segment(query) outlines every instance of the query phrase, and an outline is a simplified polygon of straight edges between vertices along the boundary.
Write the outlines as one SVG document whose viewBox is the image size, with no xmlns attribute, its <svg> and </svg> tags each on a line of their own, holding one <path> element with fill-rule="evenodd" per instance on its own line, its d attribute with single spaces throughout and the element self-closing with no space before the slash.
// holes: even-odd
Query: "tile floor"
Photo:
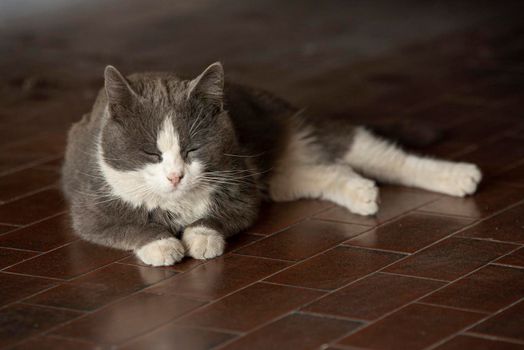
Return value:
<svg viewBox="0 0 524 350">
<path fill-rule="evenodd" d="M 238 2 L 224 1 L 218 9 L 211 0 L 171 2 L 113 1 L 103 8 L 80 0 L 66 7 L 60 2 L 50 2 L 47 11 L 5 5 L 0 40 L 0 143 L 0 347 L 15 349 L 349 349 L 524 349 L 524 38 L 521 3 L 442 2 L 438 7 L 410 0 L 397 5 L 384 1 L 359 6 L 351 2 L 313 2 L 293 3 L 269 1 Z M 416 148 L 419 152 L 478 163 L 487 175 L 477 195 L 463 199 L 394 186 L 381 186 L 381 211 L 374 217 L 359 217 L 329 203 L 311 200 L 266 205 L 254 227 L 230 240 L 225 256 L 205 262 L 188 259 L 177 265 L 160 269 L 145 266 L 129 253 L 96 246 L 77 239 L 71 229 L 66 206 L 57 185 L 67 126 L 87 111 L 100 84 L 103 65 L 112 63 L 124 69 L 178 69 L 191 75 L 216 58 L 223 61 L 231 77 L 270 89 L 327 116 L 353 118 L 379 127 L 386 125 L 421 133 L 420 128 L 438 129 L 439 139 Z"/>
</svg>

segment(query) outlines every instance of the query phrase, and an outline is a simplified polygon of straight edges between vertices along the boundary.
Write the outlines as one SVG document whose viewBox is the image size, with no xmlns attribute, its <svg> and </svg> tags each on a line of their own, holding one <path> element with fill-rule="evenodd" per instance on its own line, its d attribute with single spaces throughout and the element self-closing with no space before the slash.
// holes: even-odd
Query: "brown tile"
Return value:
<svg viewBox="0 0 524 350">
<path fill-rule="evenodd" d="M 270 203 L 265 203 L 262 207 L 257 221 L 252 227 L 248 229 L 248 232 L 267 235 L 281 230 L 303 219 L 313 215 L 326 209 L 333 206 L 331 203 L 322 201 L 310 200 L 299 200 L 301 201 Z"/>
<path fill-rule="evenodd" d="M 39 294 L 25 301 L 28 303 L 73 309 L 83 311 L 90 311 L 98 308 L 104 305 L 161 281 L 174 275 L 175 272 L 165 269 L 159 269 L 151 267 L 144 267 L 114 263 L 76 279 L 70 284 L 63 284 Z"/>
<path fill-rule="evenodd" d="M 27 169 L 8 174 L 9 175 L 0 176 L 0 202 L 9 200 L 54 184 L 59 180 L 59 173 L 55 171 L 31 168 Z"/>
<path fill-rule="evenodd" d="M 65 246 L 43 254 L 31 259 L 10 267 L 7 271 L 38 276 L 66 279 L 72 278 L 108 264 L 126 256 L 128 252 L 95 245 L 91 243 L 81 240 L 79 240 Z"/>
<path fill-rule="evenodd" d="M 197 266 L 201 265 L 206 261 L 202 260 L 195 259 L 188 257 L 184 257 L 183 260 L 173 265 L 169 266 L 155 267 L 158 269 L 164 269 L 173 271 L 178 272 L 184 272 L 194 268 Z M 151 265 L 146 264 L 139 259 L 136 255 L 132 254 L 130 256 L 118 262 L 120 263 L 147 267 Z"/>
<path fill-rule="evenodd" d="M 237 349 L 263 350 L 276 348 L 277 343 L 279 349 L 317 349 L 323 344 L 343 335 L 346 333 L 358 328 L 361 324 L 359 322 L 321 317 L 305 314 L 292 314 L 267 325 L 229 344 L 222 348 L 230 350 Z"/>
<path fill-rule="evenodd" d="M 269 321 L 295 309 L 306 303 L 323 295 L 325 293 L 304 289 L 277 285 L 265 283 L 257 283 L 228 296 L 213 304 L 206 306 L 187 316 L 179 320 L 180 324 L 194 326 L 226 329 L 235 331 L 246 332 L 259 325 Z"/>
<path fill-rule="evenodd" d="M 423 299 L 426 302 L 448 306 L 488 312 L 494 312 L 524 297 L 524 270 L 500 266 L 488 265 L 480 270 L 438 291 Z"/>
<path fill-rule="evenodd" d="M 434 212 L 442 214 L 456 215 L 477 218 L 488 216 L 517 202 L 524 199 L 524 188 L 520 188 L 502 184 L 490 183 L 486 183 L 481 186 L 478 193 L 470 197 L 460 198 L 446 196 L 434 202 L 419 208 L 423 211 Z"/>
<path fill-rule="evenodd" d="M 300 263 L 267 279 L 272 282 L 313 288 L 326 289 L 334 289 L 340 287 L 386 266 L 403 257 L 403 255 L 393 253 L 348 247 L 338 246 L 313 258 Z"/>
<path fill-rule="evenodd" d="M 38 254 L 37 252 L 33 252 L 4 248 L 0 248 L 0 270 L 20 262 L 31 258 Z"/>
<path fill-rule="evenodd" d="M 328 249 L 366 230 L 365 226 L 314 220 L 306 220 L 290 228 L 261 240 L 236 252 L 241 254 L 296 261 L 304 259 L 324 250 Z"/>
<path fill-rule="evenodd" d="M 460 236 L 482 238 L 519 243 L 524 243 L 524 204 L 520 204 L 499 214 L 477 224 L 470 228 L 459 233 Z"/>
<path fill-rule="evenodd" d="M 210 300 L 218 298 L 263 278 L 289 266 L 290 263 L 280 261 L 232 254 L 211 260 L 187 272 L 174 277 L 160 283 L 147 290 L 154 293 L 182 294 L 201 299 Z"/>
<path fill-rule="evenodd" d="M 338 342 L 344 345 L 366 348 L 381 349 L 422 349 L 456 332 L 482 318 L 482 314 L 417 304 L 412 304 L 361 330 L 356 332 Z"/>
<path fill-rule="evenodd" d="M 517 250 L 497 260 L 496 259 L 496 263 L 508 265 L 511 265 L 519 267 L 524 267 L 524 248 L 521 248 Z"/>
<path fill-rule="evenodd" d="M 493 316 L 471 329 L 472 332 L 475 332 L 500 337 L 516 339 L 522 341 L 524 340 L 524 300 L 523 300 L 507 309 L 504 311 Z"/>
<path fill-rule="evenodd" d="M 524 186 L 524 163 L 519 165 L 518 165 L 498 175 L 496 178 L 497 181 L 500 181 L 521 186 Z"/>
<path fill-rule="evenodd" d="M 200 329 L 190 328 L 171 323 L 143 337 L 125 346 L 121 349 L 130 350 L 155 349 L 168 349 L 176 346 L 177 349 L 200 350 L 206 350 L 211 349 L 233 338 L 235 335 L 204 329 Z"/>
<path fill-rule="evenodd" d="M 362 234 L 344 243 L 354 246 L 359 246 L 412 253 L 444 237 L 449 235 L 473 222 L 473 220 L 464 218 L 429 215 L 418 213 L 411 213 L 396 220 Z"/>
<path fill-rule="evenodd" d="M 60 338 L 48 336 L 38 336 L 20 344 L 11 349 L 16 350 L 69 350 L 73 349 L 78 350 L 91 350 L 98 349 L 96 345 L 82 341 L 77 340 Z"/>
<path fill-rule="evenodd" d="M 520 344 L 510 343 L 502 341 L 475 337 L 467 335 L 459 335 L 439 346 L 434 349 L 437 350 L 463 350 L 467 349 L 484 350 L 520 350 L 524 349 L 524 345 Z"/>
<path fill-rule="evenodd" d="M 203 303 L 180 296 L 158 295 L 142 292 L 90 314 L 55 330 L 53 334 L 107 344 L 118 344 L 151 330 L 174 319 L 195 308 Z"/>
<path fill-rule="evenodd" d="M 388 186 L 384 186 L 380 188 L 380 202 L 379 211 L 375 216 L 367 217 L 354 214 L 341 207 L 336 207 L 315 216 L 320 219 L 329 220 L 366 225 L 375 226 L 414 209 L 441 197 L 434 193 L 398 187 Z"/>
<path fill-rule="evenodd" d="M 34 277 L 26 276 L 4 273 L 0 273 L 0 286 L 2 286 L 2 291 L 0 294 L 0 306 L 22 299 L 42 290 L 53 286 L 56 282 L 51 280 Z"/>
<path fill-rule="evenodd" d="M 52 309 L 37 306 L 17 304 L 0 309 L 0 346 L 5 347 L 16 343 L 30 336 L 57 326 L 74 318 L 82 314 L 72 311 Z"/>
<path fill-rule="evenodd" d="M 35 164 L 39 162 L 45 161 L 49 156 L 44 154 L 18 153 L 14 153 L 11 151 L 0 150 L 0 174 L 7 174 L 14 170 Z"/>
<path fill-rule="evenodd" d="M 524 148 L 522 145 L 524 140 L 520 138 L 510 137 L 504 137 L 492 142 L 484 144 L 473 151 L 460 156 L 460 160 L 474 163 L 478 165 L 487 176 L 499 173 L 505 168 L 523 159 L 524 159 Z"/>
<path fill-rule="evenodd" d="M 417 253 L 387 268 L 386 271 L 408 275 L 433 278 L 444 280 L 453 280 L 476 269 L 489 262 L 514 249 L 516 246 L 508 244 L 452 237 Z"/>
<path fill-rule="evenodd" d="M 18 228 L 19 226 L 10 225 L 0 224 L 0 235 L 8 232 Z"/>
<path fill-rule="evenodd" d="M 429 280 L 410 277 L 378 273 L 365 278 L 339 290 L 305 307 L 304 310 L 318 313 L 367 320 L 373 320 L 406 304 L 442 286 L 443 282 Z"/>
<path fill-rule="evenodd" d="M 11 232 L 0 236 L 0 246 L 39 251 L 47 251 L 58 247 L 72 241 L 79 239 L 74 233 L 71 225 L 69 214 L 65 213 L 37 223 Z"/>
<path fill-rule="evenodd" d="M 0 205 L 0 222 L 4 223 L 25 225 L 35 221 L 40 220 L 59 213 L 65 211 L 66 207 L 66 204 L 60 191 L 56 189 L 48 189 L 12 202 L 6 204 Z"/>
<path fill-rule="evenodd" d="M 230 238 L 228 238 L 224 255 L 225 254 L 233 252 L 249 244 L 261 239 L 266 236 L 256 234 L 244 233 L 240 233 Z M 199 260 L 188 257 L 185 257 L 182 261 L 171 266 L 165 266 L 160 268 L 171 270 L 179 272 L 185 272 L 196 267 L 197 266 L 201 265 L 206 261 L 202 260 Z M 139 259 L 135 255 L 131 255 L 131 256 L 119 262 L 123 263 L 141 266 L 148 266 Z"/>
<path fill-rule="evenodd" d="M 265 237 L 262 235 L 246 233 L 239 233 L 227 239 L 226 250 L 225 248 L 225 253 L 233 252 L 238 250 L 245 246 L 250 244 Z"/>
</svg>

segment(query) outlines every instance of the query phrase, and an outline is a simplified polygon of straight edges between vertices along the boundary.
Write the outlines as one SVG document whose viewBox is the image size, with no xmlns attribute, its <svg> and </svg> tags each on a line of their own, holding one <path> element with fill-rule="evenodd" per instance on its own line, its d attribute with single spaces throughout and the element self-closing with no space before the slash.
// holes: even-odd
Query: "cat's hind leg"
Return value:
<svg viewBox="0 0 524 350">
<path fill-rule="evenodd" d="M 290 201 L 303 198 L 317 198 L 331 201 L 337 204 L 345 207 L 352 212 L 362 215 L 372 215 L 376 213 L 378 209 L 378 189 L 373 181 L 364 178 L 355 172 L 348 165 L 297 164 L 281 167 L 275 171 L 270 181 L 269 188 L 270 198 L 275 201 Z"/>
<path fill-rule="evenodd" d="M 482 177 L 480 170 L 476 165 L 468 163 L 445 161 L 416 155 L 405 151 L 393 144 L 376 136 L 364 128 L 356 128 L 352 143 L 343 160 L 355 169 L 380 181 L 425 189 L 450 195 L 462 197 L 474 193 Z"/>
</svg>

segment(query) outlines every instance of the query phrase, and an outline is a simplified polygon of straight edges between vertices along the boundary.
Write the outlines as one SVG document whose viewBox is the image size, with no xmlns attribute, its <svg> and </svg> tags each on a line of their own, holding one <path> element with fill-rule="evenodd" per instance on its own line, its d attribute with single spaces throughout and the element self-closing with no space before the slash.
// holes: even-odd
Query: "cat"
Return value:
<svg viewBox="0 0 524 350">
<path fill-rule="evenodd" d="M 409 153 L 362 127 L 354 126 L 343 120 L 325 120 L 314 118 L 287 102 L 265 91 L 225 82 L 223 66 L 218 62 L 211 65 L 194 79 L 184 80 L 171 73 L 141 73 L 124 77 L 115 67 L 107 66 L 104 73 L 105 85 L 98 95 L 91 112 L 72 126 L 69 132 L 62 179 L 63 189 L 70 206 L 74 229 L 82 238 L 95 243 L 120 249 L 132 250 L 146 264 L 155 266 L 172 265 L 187 255 L 197 259 L 210 259 L 223 254 L 226 238 L 248 228 L 256 218 L 262 200 L 290 201 L 302 198 L 317 198 L 333 202 L 356 214 L 372 215 L 378 212 L 378 189 L 376 183 L 362 175 L 384 182 L 415 187 L 460 197 L 474 193 L 481 178 L 481 171 L 474 164 L 452 162 L 424 157 Z"/>
</svg>

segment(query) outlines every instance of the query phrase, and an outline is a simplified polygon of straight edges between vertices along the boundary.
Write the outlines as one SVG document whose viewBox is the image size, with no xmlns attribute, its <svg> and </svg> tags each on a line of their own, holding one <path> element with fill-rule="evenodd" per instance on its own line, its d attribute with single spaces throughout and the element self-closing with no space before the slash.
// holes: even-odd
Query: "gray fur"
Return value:
<svg viewBox="0 0 524 350">
<path fill-rule="evenodd" d="M 89 241 L 122 249 L 136 249 L 157 239 L 179 236 L 185 228 L 176 213 L 158 209 L 148 210 L 143 207 L 136 208 L 111 195 L 109 185 L 100 170 L 97 161 L 97 143 L 99 139 L 104 159 L 113 168 L 124 171 L 138 169 L 145 164 L 158 161 L 155 140 L 164 117 L 169 113 L 175 115 L 174 125 L 180 137 L 182 157 L 195 157 L 205 163 L 208 171 L 223 170 L 241 170 L 251 174 L 238 183 L 219 184 L 212 196 L 213 208 L 208 217 L 200 218 L 190 225 L 204 225 L 215 229 L 227 237 L 248 227 L 256 218 L 260 203 L 268 186 L 267 182 L 279 154 L 284 148 L 291 128 L 301 127 L 296 122 L 298 110 L 286 102 L 264 91 L 224 82 L 222 66 L 216 63 L 194 80 L 184 80 L 171 73 L 150 73 L 134 74 L 125 79 L 113 66 L 105 69 L 105 88 L 100 92 L 91 111 L 70 129 L 63 171 L 63 189 L 70 203 L 74 227 L 77 233 Z M 347 124 L 338 132 L 318 126 L 318 122 L 303 117 L 302 122 L 314 126 L 315 138 L 323 144 L 326 158 L 337 158 L 349 145 Z M 189 138 L 189 129 L 197 117 L 202 118 L 197 135 Z M 336 134 L 345 136 L 343 142 L 336 138 Z M 194 148 L 199 148 L 188 156 L 187 151 Z"/>
</svg>

